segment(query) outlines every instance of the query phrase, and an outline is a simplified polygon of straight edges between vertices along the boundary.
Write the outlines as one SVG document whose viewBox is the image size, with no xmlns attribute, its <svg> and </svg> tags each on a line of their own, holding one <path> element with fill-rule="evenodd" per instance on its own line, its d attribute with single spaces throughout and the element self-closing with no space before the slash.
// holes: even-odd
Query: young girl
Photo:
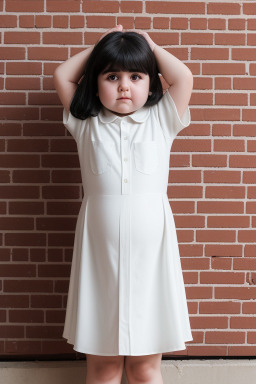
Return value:
<svg viewBox="0 0 256 384">
<path fill-rule="evenodd" d="M 182 129 L 190 124 L 189 102 L 193 83 L 191 72 L 182 62 L 153 42 L 145 31 L 123 31 L 122 26 L 117 26 L 104 34 L 96 45 L 85 50 L 58 66 L 54 73 L 54 83 L 63 106 L 63 122 L 77 143 L 83 182 L 84 196 L 77 222 L 64 331 L 63 335 L 76 351 L 86 353 L 87 367 L 86 384 L 104 383 L 115 384 L 120 383 L 124 366 L 129 383 L 162 383 L 161 368 L 162 353 L 185 349 L 185 341 L 193 341 L 190 325 L 175 225 L 167 194 L 170 149 L 174 138 Z M 169 85 L 168 90 L 163 94 L 159 71 Z"/>
</svg>

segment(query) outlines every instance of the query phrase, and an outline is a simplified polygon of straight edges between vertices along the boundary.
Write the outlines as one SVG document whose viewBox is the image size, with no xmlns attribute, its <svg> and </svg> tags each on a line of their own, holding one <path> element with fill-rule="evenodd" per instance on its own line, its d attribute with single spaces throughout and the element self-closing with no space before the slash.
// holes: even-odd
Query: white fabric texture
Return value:
<svg viewBox="0 0 256 384">
<path fill-rule="evenodd" d="M 167 193 L 170 151 L 173 140 L 182 129 L 190 124 L 190 112 L 188 107 L 181 120 L 173 100 L 168 91 L 154 107 L 144 107 L 130 115 L 119 117 L 103 107 L 97 117 L 80 120 L 63 110 L 63 123 L 76 140 L 81 168 L 84 196 L 77 222 L 65 322 L 63 335 L 76 351 L 97 355 L 145 355 L 175 351 L 186 349 L 185 342 L 193 340 L 190 325 L 175 224 Z"/>
</svg>

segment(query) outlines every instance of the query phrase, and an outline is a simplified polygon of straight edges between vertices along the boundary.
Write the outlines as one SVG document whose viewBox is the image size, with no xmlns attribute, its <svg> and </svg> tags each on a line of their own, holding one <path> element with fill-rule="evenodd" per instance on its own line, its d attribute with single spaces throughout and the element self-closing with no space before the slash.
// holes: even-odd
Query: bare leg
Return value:
<svg viewBox="0 0 256 384">
<path fill-rule="evenodd" d="M 120 384 L 121 382 L 124 364 L 124 356 L 100 356 L 96 355 L 86 354 L 87 367 L 86 376 L 86 384 Z"/>
<path fill-rule="evenodd" d="M 161 372 L 161 367 L 162 353 L 158 354 L 149 355 L 141 356 L 126 356 L 125 361 L 125 368 L 126 374 L 129 384 L 138 384 L 142 383 L 147 384 L 163 384 L 163 380 Z"/>
</svg>

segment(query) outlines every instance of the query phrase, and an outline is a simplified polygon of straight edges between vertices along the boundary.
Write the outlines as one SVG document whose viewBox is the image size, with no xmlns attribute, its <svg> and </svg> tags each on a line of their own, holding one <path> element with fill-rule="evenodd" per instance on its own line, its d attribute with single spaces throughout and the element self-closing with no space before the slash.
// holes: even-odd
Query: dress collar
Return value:
<svg viewBox="0 0 256 384">
<path fill-rule="evenodd" d="M 147 118 L 149 114 L 149 107 L 143 107 L 136 111 L 130 115 L 124 116 L 119 116 L 113 113 L 104 107 L 100 110 L 100 111 L 98 115 L 100 120 L 104 123 L 110 123 L 118 119 L 118 120 L 127 119 L 131 119 L 135 122 L 140 123 L 144 122 Z"/>
</svg>

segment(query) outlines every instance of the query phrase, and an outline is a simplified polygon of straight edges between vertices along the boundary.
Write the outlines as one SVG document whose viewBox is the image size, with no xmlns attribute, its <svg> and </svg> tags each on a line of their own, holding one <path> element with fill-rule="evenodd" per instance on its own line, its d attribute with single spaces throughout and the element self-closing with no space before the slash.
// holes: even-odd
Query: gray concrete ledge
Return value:
<svg viewBox="0 0 256 384">
<path fill-rule="evenodd" d="M 165 384 L 241 384 L 243 381 L 249 382 L 255 382 L 256 372 L 256 359 L 238 359 L 234 360 L 219 359 L 217 360 L 162 360 L 162 364 L 161 368 L 164 381 Z M 86 365 L 86 361 L 64 361 L 52 362 L 36 361 L 34 362 L 0 362 L 0 384 L 26 384 L 30 383 L 43 384 L 85 384 Z M 124 371 L 122 384 L 127 384 L 126 376 Z"/>
</svg>

